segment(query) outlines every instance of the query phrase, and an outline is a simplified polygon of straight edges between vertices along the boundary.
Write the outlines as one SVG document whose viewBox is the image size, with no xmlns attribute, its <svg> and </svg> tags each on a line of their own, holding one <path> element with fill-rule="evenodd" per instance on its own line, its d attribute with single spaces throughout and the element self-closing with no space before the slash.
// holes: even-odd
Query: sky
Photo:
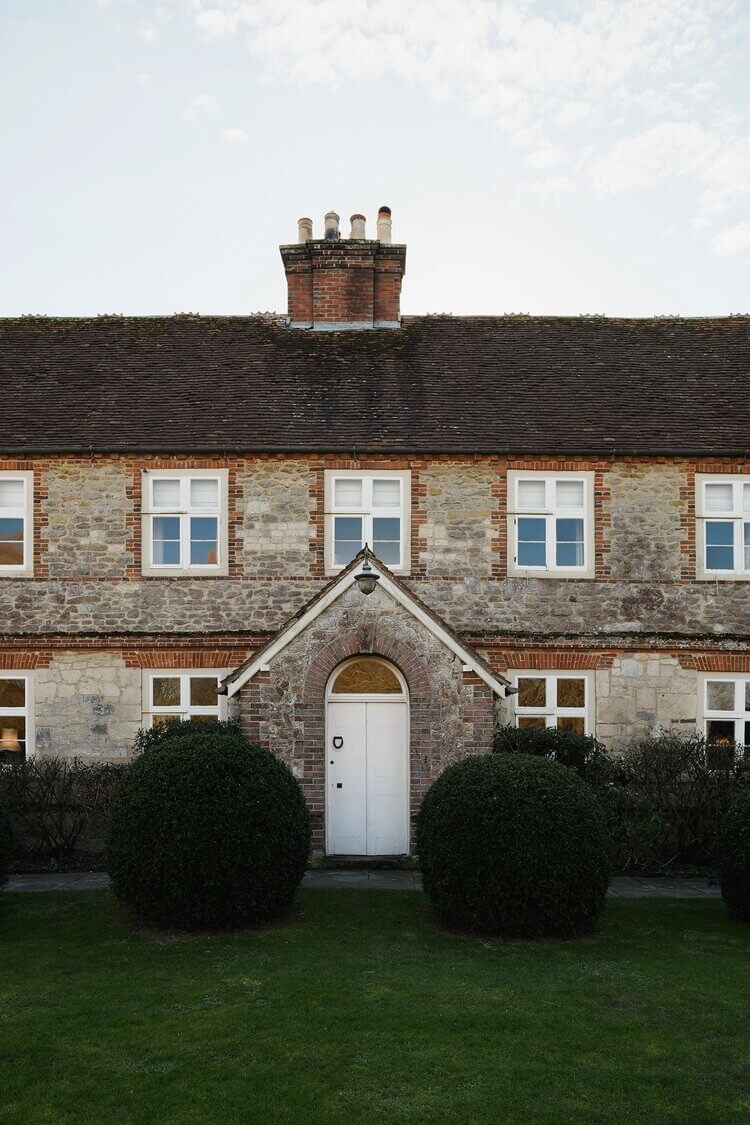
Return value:
<svg viewBox="0 0 750 1125">
<path fill-rule="evenodd" d="M 750 314 L 750 0 L 0 0 L 0 315 L 57 315 L 285 312 L 287 294 L 277 245 L 296 241 L 297 218 L 310 215 L 320 237 L 325 211 L 337 210 L 345 233 L 351 213 L 365 213 L 371 238 L 379 205 L 392 207 L 394 241 L 408 244 L 403 313 L 503 314 L 712 315 Z"/>
</svg>

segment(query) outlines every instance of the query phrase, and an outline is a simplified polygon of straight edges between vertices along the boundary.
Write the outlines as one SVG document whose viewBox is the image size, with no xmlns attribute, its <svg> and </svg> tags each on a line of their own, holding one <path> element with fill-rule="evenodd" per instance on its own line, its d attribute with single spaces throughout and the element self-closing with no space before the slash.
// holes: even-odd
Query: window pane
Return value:
<svg viewBox="0 0 750 1125">
<path fill-rule="evenodd" d="M 155 565 L 180 566 L 180 517 L 153 517 L 153 555 Z"/>
<path fill-rule="evenodd" d="M 725 720 L 709 720 L 707 723 L 707 741 L 714 744 L 725 745 L 733 745 L 735 740 L 735 725 L 733 721 Z"/>
<path fill-rule="evenodd" d="M 745 712 L 750 712 L 750 680 L 745 682 L 744 688 L 745 708 Z"/>
<path fill-rule="evenodd" d="M 734 524 L 729 522 L 707 521 L 705 525 L 706 543 L 706 568 L 710 570 L 734 570 Z"/>
<path fill-rule="evenodd" d="M 153 706 L 162 707 L 176 707 L 180 706 L 180 677 L 153 677 L 152 682 Z"/>
<path fill-rule="evenodd" d="M 711 711 L 728 711 L 733 712 L 735 708 L 735 681 L 709 681 L 707 685 L 707 708 Z"/>
<path fill-rule="evenodd" d="M 190 702 L 191 706 L 218 706 L 218 680 L 216 676 L 210 677 L 190 677 Z"/>
<path fill-rule="evenodd" d="M 400 518 L 373 518 L 373 551 L 385 564 L 397 565 L 400 561 L 400 540 L 401 522 Z"/>
<path fill-rule="evenodd" d="M 180 501 L 180 481 L 177 479 L 159 479 L 153 481 L 153 506 L 174 511 L 179 509 Z"/>
<path fill-rule="evenodd" d="M 580 519 L 566 519 L 556 519 L 556 562 L 558 566 L 584 566 L 584 521 Z"/>
<path fill-rule="evenodd" d="M 518 691 L 517 705 L 521 707 L 542 707 L 546 706 L 546 679 L 538 677 L 524 677 L 517 680 Z"/>
<path fill-rule="evenodd" d="M 360 694 L 364 693 L 383 694 L 401 694 L 402 690 L 400 682 L 392 670 L 385 664 L 379 661 L 370 659 L 366 659 L 357 661 L 345 667 L 335 680 L 332 690 L 334 694 L 351 693 Z"/>
<path fill-rule="evenodd" d="M 581 509 L 584 504 L 584 483 L 581 481 L 563 481 L 556 482 L 556 504 L 558 508 L 574 508 Z"/>
<path fill-rule="evenodd" d="M 518 716 L 518 727 L 521 729 L 544 729 L 546 726 L 546 721 L 544 716 Z"/>
<path fill-rule="evenodd" d="M 750 571 L 750 522 L 744 522 L 744 568 L 746 571 Z"/>
<path fill-rule="evenodd" d="M 217 479 L 203 478 L 196 478 L 191 480 L 190 485 L 190 501 L 191 507 L 199 507 L 215 509 L 218 507 L 219 489 L 219 483 Z"/>
<path fill-rule="evenodd" d="M 582 708 L 585 706 L 585 679 L 580 679 L 561 678 L 557 680 L 557 707 Z"/>
<path fill-rule="evenodd" d="M 731 512 L 733 509 L 733 485 L 730 483 L 726 484 L 707 484 L 705 487 L 705 510 L 708 512 Z"/>
<path fill-rule="evenodd" d="M 10 716 L 0 714 L 0 761 L 16 761 L 25 756 L 26 736 L 26 725 L 24 716 Z"/>
<path fill-rule="evenodd" d="M 191 540 L 190 545 L 190 559 L 191 565 L 216 565 L 218 561 L 218 521 L 216 517 L 192 517 L 190 523 Z"/>
<path fill-rule="evenodd" d="M 334 481 L 334 503 L 337 508 L 362 508 L 362 491 L 363 487 L 361 479 L 351 478 L 339 478 Z"/>
<path fill-rule="evenodd" d="M 334 565 L 348 565 L 363 546 L 362 529 L 362 517 L 335 517 L 334 522 Z"/>
<path fill-rule="evenodd" d="M 9 480 L 0 480 L 0 507 L 11 507 L 15 508 L 22 507 L 24 503 L 24 482 L 21 480 Z"/>
<path fill-rule="evenodd" d="M 545 509 L 545 480 L 522 480 L 518 482 L 518 508 Z"/>
<path fill-rule="evenodd" d="M 743 512 L 750 512 L 750 484 L 744 484 L 743 489 Z"/>
<path fill-rule="evenodd" d="M 0 709 L 9 708 L 23 708 L 25 705 L 25 680 L 21 678 L 17 679 L 4 678 L 0 678 Z"/>
<path fill-rule="evenodd" d="M 585 722 L 583 717 L 563 716 L 557 718 L 556 723 L 557 729 L 573 732 L 579 734 L 585 734 Z"/>
<path fill-rule="evenodd" d="M 218 715 L 190 715 L 190 722 L 203 723 L 214 723 L 218 721 Z"/>
<path fill-rule="evenodd" d="M 396 479 L 392 480 L 373 480 L 373 507 L 398 507 L 400 504 L 400 481 Z"/>
<path fill-rule="evenodd" d="M 24 519 L 8 519 L 0 518 L 0 566 L 22 566 L 24 561 L 23 531 L 24 527 Z"/>
<path fill-rule="evenodd" d="M 518 519 L 518 565 L 523 566 L 544 566 L 546 562 L 546 520 L 542 518 L 535 518 L 523 517 Z"/>
</svg>

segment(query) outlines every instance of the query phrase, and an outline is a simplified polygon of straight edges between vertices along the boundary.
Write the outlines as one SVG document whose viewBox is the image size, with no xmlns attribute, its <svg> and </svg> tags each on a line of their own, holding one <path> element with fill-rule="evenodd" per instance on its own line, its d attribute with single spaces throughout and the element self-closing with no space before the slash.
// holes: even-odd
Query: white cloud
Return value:
<svg viewBox="0 0 750 1125">
<path fill-rule="evenodd" d="M 732 257 L 744 251 L 750 251 L 750 221 L 745 221 L 719 232 L 711 241 L 711 250 L 719 256 L 727 258 Z"/>
<path fill-rule="evenodd" d="M 152 79 L 152 75 L 147 72 L 138 72 L 136 76 L 136 80 L 138 84 L 145 85 L 149 84 Z"/>
<path fill-rule="evenodd" d="M 230 127 L 222 130 L 221 135 L 222 141 L 229 144 L 244 144 L 249 140 L 249 136 L 245 130 L 239 127 Z"/>
<path fill-rule="evenodd" d="M 159 31 L 155 24 L 149 20 L 143 20 L 140 25 L 139 34 L 141 39 L 145 42 L 150 44 L 156 42 L 160 37 Z"/>
<path fill-rule="evenodd" d="M 750 199 L 750 115 L 746 106 L 746 60 L 750 45 L 750 25 L 742 0 L 494 0 L 274 0 L 189 0 L 187 9 L 199 34 L 208 42 L 236 40 L 258 62 L 265 77 L 302 86 L 317 84 L 332 88 L 386 78 L 415 87 L 437 102 L 453 101 L 492 126 L 526 154 L 523 162 L 532 189 L 545 169 L 559 169 L 558 190 L 576 189 L 599 198 L 681 184 L 693 202 L 693 230 L 710 227 L 718 216 Z"/>
<path fill-rule="evenodd" d="M 186 111 L 186 115 L 188 119 L 195 120 L 214 115 L 218 109 L 218 100 L 211 94 L 201 94 L 193 97 Z"/>
</svg>

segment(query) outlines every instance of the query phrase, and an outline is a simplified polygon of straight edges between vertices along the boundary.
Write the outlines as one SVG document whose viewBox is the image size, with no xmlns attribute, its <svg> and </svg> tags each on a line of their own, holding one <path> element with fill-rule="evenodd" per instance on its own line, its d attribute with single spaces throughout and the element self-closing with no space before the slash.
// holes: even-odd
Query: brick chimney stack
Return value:
<svg viewBox="0 0 750 1125">
<path fill-rule="evenodd" d="M 324 220 L 324 238 L 314 239 L 312 220 L 305 218 L 298 220 L 298 242 L 280 247 L 288 285 L 288 325 L 293 328 L 324 330 L 344 330 L 400 327 L 400 302 L 401 284 L 405 271 L 406 246 L 391 243 L 391 212 L 389 207 L 380 207 L 377 220 L 377 240 L 366 239 L 366 217 L 358 213 L 351 216 L 350 238 L 342 238 L 339 228 L 340 218 L 335 212 L 327 213 Z"/>
</svg>

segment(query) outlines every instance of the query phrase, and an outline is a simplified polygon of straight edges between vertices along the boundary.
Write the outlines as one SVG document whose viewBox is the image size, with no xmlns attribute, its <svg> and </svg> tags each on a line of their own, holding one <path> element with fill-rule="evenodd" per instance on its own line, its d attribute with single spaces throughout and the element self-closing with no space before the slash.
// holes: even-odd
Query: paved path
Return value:
<svg viewBox="0 0 750 1125">
<path fill-rule="evenodd" d="M 627 877 L 613 877 L 608 895 L 618 898 L 720 898 L 720 888 L 714 881 L 704 878 L 662 877 L 653 878 Z M 305 873 L 304 887 L 329 889 L 410 890 L 421 890 L 421 877 L 418 871 L 358 870 L 333 871 L 325 870 L 313 870 Z M 107 873 L 74 873 L 12 875 L 6 890 L 29 892 L 95 890 L 106 888 L 110 883 Z"/>
</svg>

